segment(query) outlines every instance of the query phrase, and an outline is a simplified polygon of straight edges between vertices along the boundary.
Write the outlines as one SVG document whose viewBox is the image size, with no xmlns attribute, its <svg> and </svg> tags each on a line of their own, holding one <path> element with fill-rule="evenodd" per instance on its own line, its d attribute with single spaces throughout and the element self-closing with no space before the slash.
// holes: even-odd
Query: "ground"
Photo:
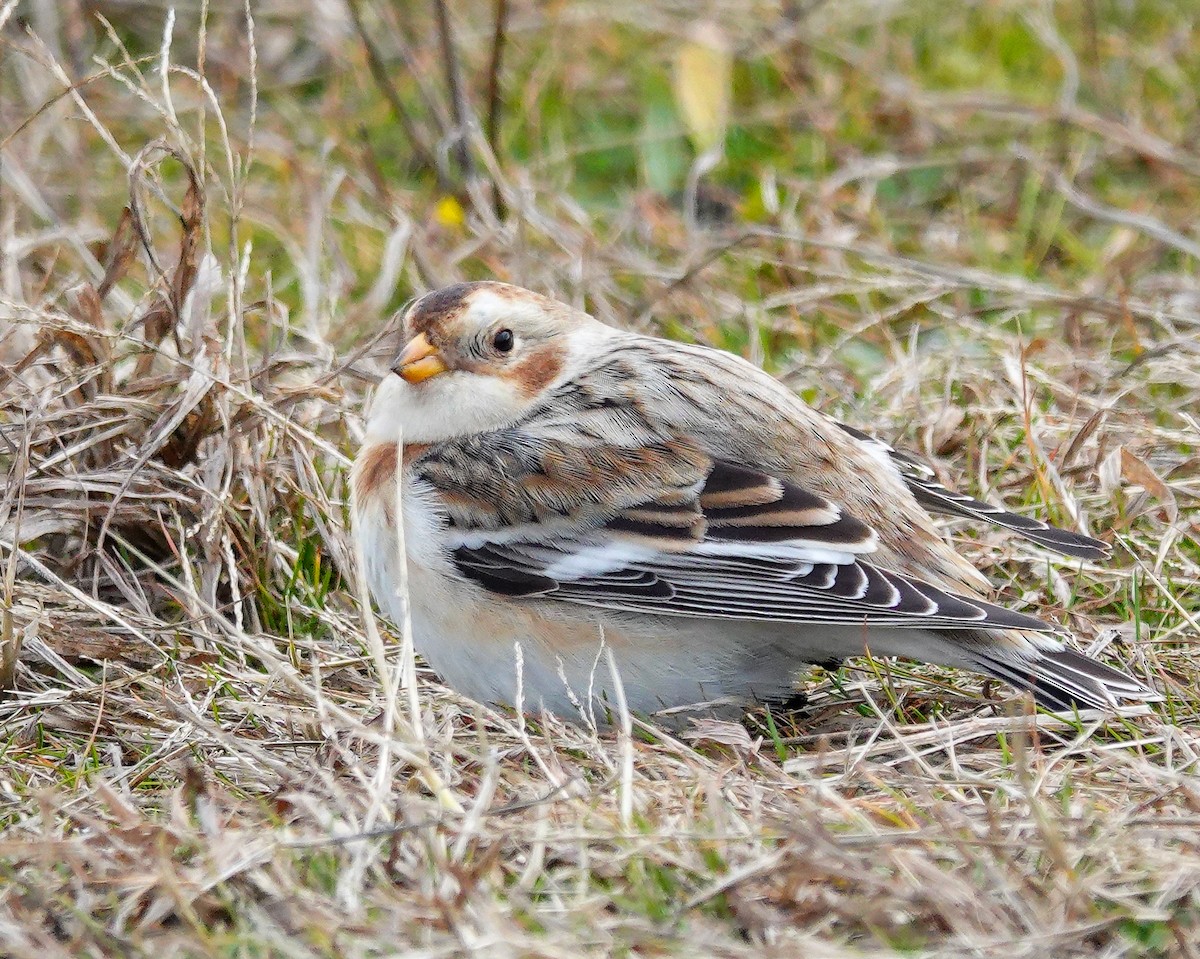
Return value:
<svg viewBox="0 0 1200 959">
<path fill-rule="evenodd" d="M 169 6 L 161 0 L 0 1 L 0 728 L 0 943 L 11 956 L 1003 956 L 1200 956 L 1200 788 L 1197 784 L 1200 439 L 1198 13 L 1184 0 L 967 2 L 471 3 L 287 0 Z M 392 315 L 415 294 L 448 281 L 498 277 L 562 297 L 611 322 L 731 349 L 767 367 L 814 405 L 930 460 L 948 482 L 1112 542 L 1109 562 L 1064 562 L 999 532 L 953 522 L 946 530 L 1011 602 L 1069 626 L 1081 647 L 1150 681 L 1167 699 L 1130 716 L 1047 717 L 1005 686 L 952 670 L 864 660 L 801 675 L 806 707 L 669 735 L 640 721 L 599 734 L 557 720 L 486 710 L 447 691 L 362 600 L 348 525 L 347 481 L 372 368 L 394 343 Z"/>
</svg>

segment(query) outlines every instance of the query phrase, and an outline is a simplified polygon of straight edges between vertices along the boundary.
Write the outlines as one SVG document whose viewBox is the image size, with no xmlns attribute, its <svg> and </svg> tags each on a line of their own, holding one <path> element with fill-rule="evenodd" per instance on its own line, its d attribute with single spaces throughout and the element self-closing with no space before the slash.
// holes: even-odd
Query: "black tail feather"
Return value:
<svg viewBox="0 0 1200 959">
<path fill-rule="evenodd" d="M 919 459 L 857 429 L 843 424 L 837 424 L 846 432 L 865 444 L 885 453 L 897 468 L 916 499 L 928 510 L 988 523 L 1017 533 L 1037 544 L 1065 555 L 1086 559 L 1101 560 L 1111 555 L 1112 547 L 1103 541 L 1082 534 L 1060 529 L 1040 520 L 1011 512 L 1001 507 L 951 489 L 937 481 L 935 471 Z"/>
<path fill-rule="evenodd" d="M 1160 700 L 1162 696 L 1133 677 L 1065 647 L 1056 651 L 1039 651 L 1029 658 L 1000 656 L 993 651 L 977 651 L 971 656 L 980 669 L 1018 688 L 1031 691 L 1038 705 L 1053 711 L 1069 712 L 1076 709 L 1089 708 L 1109 710 L 1120 707 L 1123 701 L 1146 702 Z"/>
<path fill-rule="evenodd" d="M 1042 521 L 1015 514 L 975 498 L 954 492 L 938 483 L 918 477 L 906 476 L 909 487 L 919 502 L 929 510 L 989 523 L 1017 533 L 1041 546 L 1068 556 L 1097 560 L 1107 558 L 1113 549 L 1107 543 L 1082 534 L 1060 529 Z"/>
</svg>

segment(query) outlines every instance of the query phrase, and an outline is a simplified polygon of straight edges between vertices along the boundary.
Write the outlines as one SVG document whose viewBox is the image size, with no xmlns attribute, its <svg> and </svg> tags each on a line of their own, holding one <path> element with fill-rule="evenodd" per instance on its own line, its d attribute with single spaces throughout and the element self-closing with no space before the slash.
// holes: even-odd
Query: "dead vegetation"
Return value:
<svg viewBox="0 0 1200 959">
<path fill-rule="evenodd" d="M 741 71 L 722 161 L 683 105 L 665 122 L 658 91 L 695 12 L 691 5 L 429 5 L 405 19 L 384 3 L 274 0 L 200 14 L 155 4 L 0 4 L 0 683 L 0 942 L 8 955 L 657 955 L 1196 956 L 1200 918 L 1200 828 L 1195 643 L 1200 591 L 1197 314 L 1195 207 L 1200 184 L 1187 144 L 1186 78 L 1200 66 L 1167 5 L 1090 27 L 1039 3 L 956 14 L 947 35 L 938 4 L 909 15 L 865 5 L 726 4 L 710 11 Z M 1117 545 L 1112 564 L 1064 567 L 1011 537 L 957 526 L 952 531 L 1014 603 L 1028 602 L 1069 624 L 1083 646 L 1151 680 L 1169 699 L 1146 714 L 1070 721 L 1028 714 L 1024 701 L 966 674 L 878 662 L 809 677 L 805 712 L 702 725 L 681 740 L 641 725 L 599 736 L 555 720 L 489 712 L 444 690 L 361 605 L 346 517 L 346 476 L 373 361 L 389 349 L 386 318 L 415 292 L 449 280 L 488 275 L 556 293 L 611 321 L 708 341 L 762 360 L 816 404 L 936 460 L 954 482 L 1100 534 Z M 1004 72 L 949 79 L 910 58 L 905 32 L 954 56 L 1019 36 L 1030 46 Z M 1141 96 L 1108 47 L 1134 62 L 1162 61 L 1168 95 Z M 581 102 L 597 103 L 593 126 L 563 117 Z"/>
</svg>

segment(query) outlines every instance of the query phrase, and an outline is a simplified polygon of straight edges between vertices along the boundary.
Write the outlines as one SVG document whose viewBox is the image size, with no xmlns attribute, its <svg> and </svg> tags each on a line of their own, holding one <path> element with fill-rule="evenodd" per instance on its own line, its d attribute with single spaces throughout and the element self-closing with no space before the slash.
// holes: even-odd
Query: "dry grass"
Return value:
<svg viewBox="0 0 1200 959">
<path fill-rule="evenodd" d="M 734 120 L 723 163 L 695 184 L 720 216 L 693 224 L 662 191 L 684 190 L 693 153 L 670 101 L 669 61 L 696 12 L 690 4 L 512 5 L 504 32 L 502 133 L 455 146 L 454 116 L 490 108 L 491 4 L 449 6 L 458 52 L 448 73 L 433 3 L 399 19 L 383 4 L 268 0 L 199 11 L 153 4 L 84 4 L 0 4 L 0 680 L 0 945 L 11 956 L 269 955 L 1200 956 L 1200 799 L 1196 641 L 1200 601 L 1200 372 L 1195 99 L 1200 61 L 1185 4 L 995 7 L 727 4 L 714 9 L 736 55 Z M 487 711 L 444 690 L 425 669 L 406 690 L 400 644 L 358 604 L 345 472 L 360 432 L 364 384 L 385 319 L 413 293 L 448 280 L 488 275 L 555 293 L 609 320 L 714 343 L 761 360 L 819 406 L 936 459 L 955 482 L 1113 539 L 1113 563 L 1065 567 L 999 533 L 952 528 L 1007 595 L 1069 622 L 1082 645 L 1152 680 L 1169 695 L 1152 713 L 1071 721 L 1029 714 L 1024 701 L 966 674 L 880 662 L 808 677 L 805 713 L 703 725 L 681 741 L 638 723 L 624 736 Z"/>
</svg>

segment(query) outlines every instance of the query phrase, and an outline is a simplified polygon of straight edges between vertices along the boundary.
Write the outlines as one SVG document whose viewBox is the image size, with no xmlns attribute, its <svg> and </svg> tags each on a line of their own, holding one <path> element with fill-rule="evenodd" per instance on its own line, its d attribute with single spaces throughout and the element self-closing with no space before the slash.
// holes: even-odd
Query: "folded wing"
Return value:
<svg viewBox="0 0 1200 959">
<path fill-rule="evenodd" d="M 540 597 L 628 612 L 795 623 L 903 628 L 1009 628 L 1052 633 L 1055 628 L 1035 618 L 872 565 L 868 558 L 878 545 L 874 530 L 830 501 L 791 482 L 731 463 L 712 461 L 689 490 L 678 489 L 621 508 L 593 523 L 555 522 L 516 536 L 458 527 L 453 559 L 460 573 L 492 591 L 511 597 Z"/>
<path fill-rule="evenodd" d="M 897 468 L 916 499 L 930 511 L 980 521 L 1015 532 L 1035 543 L 1065 555 L 1088 559 L 1103 559 L 1111 554 L 1111 546 L 1103 541 L 1081 534 L 1063 530 L 1037 519 L 1013 513 L 1003 508 L 953 490 L 938 482 L 932 469 L 912 456 L 897 450 L 882 441 L 845 424 L 838 424 L 844 431 L 884 453 Z"/>
<path fill-rule="evenodd" d="M 413 465 L 446 511 L 452 561 L 459 575 L 502 597 L 550 600 L 636 614 L 913 631 L 912 652 L 943 662 L 971 666 L 1028 689 L 1048 708 L 1107 707 L 1125 699 L 1154 699 L 1155 694 L 1138 681 L 1069 650 L 1052 634 L 1062 631 L 1035 618 L 872 564 L 878 541 L 875 531 L 831 500 L 784 478 L 710 457 L 696 446 L 665 436 L 640 443 L 590 442 L 586 450 L 516 430 L 439 446 Z M 1043 635 L 1028 642 L 1013 641 L 1009 629 Z M 910 483 L 925 478 L 913 460 Z"/>
</svg>

